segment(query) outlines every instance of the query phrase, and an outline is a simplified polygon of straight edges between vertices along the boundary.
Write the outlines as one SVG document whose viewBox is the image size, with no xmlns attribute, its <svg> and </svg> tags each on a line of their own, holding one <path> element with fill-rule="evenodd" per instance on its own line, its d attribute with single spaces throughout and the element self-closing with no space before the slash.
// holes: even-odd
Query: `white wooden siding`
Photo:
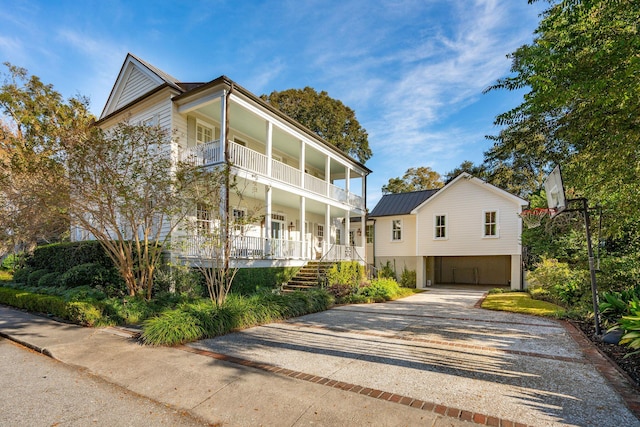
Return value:
<svg viewBox="0 0 640 427">
<path fill-rule="evenodd" d="M 132 67 L 131 71 L 128 76 L 125 82 L 119 97 L 115 103 L 114 111 L 122 107 L 159 86 L 158 83 L 135 67 Z"/>
<path fill-rule="evenodd" d="M 170 132 L 173 128 L 172 111 L 173 106 L 171 100 L 171 92 L 167 89 L 156 94 L 133 108 L 127 110 L 126 114 L 119 115 L 110 119 L 101 126 L 106 130 L 123 120 L 127 120 L 133 124 L 144 121 L 151 118 L 157 118 L 157 124 L 163 128 Z M 162 239 L 170 230 L 171 223 L 169 219 L 165 219 L 161 234 Z M 169 134 L 170 138 L 174 138 L 176 135 Z"/>
<path fill-rule="evenodd" d="M 414 215 L 404 215 L 402 216 L 393 216 L 376 218 L 375 227 L 375 254 L 376 258 L 381 257 L 406 256 L 416 256 L 416 219 Z M 392 240 L 392 222 L 396 219 L 402 219 L 402 239 L 399 241 Z"/>
<path fill-rule="evenodd" d="M 495 255 L 515 255 L 520 254 L 520 246 L 519 237 L 520 229 L 518 213 L 519 205 L 513 201 L 501 196 L 484 185 L 470 180 L 462 179 L 455 183 L 433 199 L 429 201 L 417 212 L 417 255 L 422 256 Z M 498 211 L 498 237 L 483 237 L 484 215 L 485 211 Z M 434 217 L 439 214 L 446 214 L 447 224 L 447 238 L 442 240 L 434 240 Z"/>
</svg>

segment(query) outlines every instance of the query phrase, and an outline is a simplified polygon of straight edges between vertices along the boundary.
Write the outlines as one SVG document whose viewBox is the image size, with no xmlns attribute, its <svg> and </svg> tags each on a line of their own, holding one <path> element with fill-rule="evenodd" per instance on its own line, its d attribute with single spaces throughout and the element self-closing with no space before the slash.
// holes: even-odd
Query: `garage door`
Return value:
<svg viewBox="0 0 640 427">
<path fill-rule="evenodd" d="M 509 285 L 511 274 L 511 267 L 510 256 L 485 256 L 435 257 L 435 279 L 437 284 L 468 284 L 491 285 Z"/>
</svg>

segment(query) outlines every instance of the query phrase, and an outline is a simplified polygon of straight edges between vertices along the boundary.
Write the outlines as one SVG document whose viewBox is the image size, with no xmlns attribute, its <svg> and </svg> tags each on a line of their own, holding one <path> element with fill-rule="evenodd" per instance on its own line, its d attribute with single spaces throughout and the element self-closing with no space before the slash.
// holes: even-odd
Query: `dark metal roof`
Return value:
<svg viewBox="0 0 640 427">
<path fill-rule="evenodd" d="M 436 193 L 439 189 L 432 189 L 430 190 L 425 190 L 405 193 L 389 194 L 383 195 L 383 196 L 369 215 L 369 217 L 378 217 L 396 215 L 407 215 L 411 213 L 411 211 Z"/>
</svg>

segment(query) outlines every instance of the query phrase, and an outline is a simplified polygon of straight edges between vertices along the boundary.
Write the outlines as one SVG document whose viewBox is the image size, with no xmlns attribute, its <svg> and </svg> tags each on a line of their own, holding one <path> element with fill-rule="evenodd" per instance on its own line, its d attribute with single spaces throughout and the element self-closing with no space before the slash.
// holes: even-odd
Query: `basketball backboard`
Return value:
<svg viewBox="0 0 640 427">
<path fill-rule="evenodd" d="M 566 200 L 560 167 L 558 164 L 547 177 L 544 183 L 550 216 L 552 218 L 566 209 Z"/>
</svg>

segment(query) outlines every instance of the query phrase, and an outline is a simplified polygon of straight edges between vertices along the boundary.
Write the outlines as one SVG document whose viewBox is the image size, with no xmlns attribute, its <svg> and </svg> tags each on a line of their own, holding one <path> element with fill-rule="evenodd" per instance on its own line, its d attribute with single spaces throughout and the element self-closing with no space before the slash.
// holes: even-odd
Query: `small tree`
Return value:
<svg viewBox="0 0 640 427">
<path fill-rule="evenodd" d="M 189 246 L 195 257 L 194 261 L 189 261 L 190 265 L 200 271 L 204 278 L 210 299 L 217 306 L 222 305 L 231 289 L 238 267 L 231 264 L 231 260 L 236 250 L 251 250 L 250 245 L 242 245 L 245 235 L 246 227 L 257 219 L 253 211 L 241 211 L 247 214 L 240 216 L 229 215 L 230 210 L 228 194 L 233 193 L 241 204 L 243 200 L 244 189 L 240 189 L 237 181 L 231 173 L 231 165 L 227 164 L 218 171 L 221 180 L 202 179 L 192 186 L 192 194 L 198 206 L 199 215 L 194 220 L 187 222 L 187 235 L 182 247 Z"/>
<path fill-rule="evenodd" d="M 153 273 L 162 256 L 162 250 L 169 247 L 171 234 L 195 208 L 193 193 L 195 184 L 202 180 L 219 180 L 215 172 L 207 171 L 188 162 L 176 161 L 172 153 L 174 146 L 168 143 L 170 137 L 165 130 L 157 126 L 135 125 L 125 121 L 106 132 L 95 127 L 90 136 L 69 151 L 70 213 L 72 223 L 91 234 L 104 248 L 125 280 L 129 295 L 145 293 L 147 299 L 151 299 L 153 284 Z"/>
</svg>

